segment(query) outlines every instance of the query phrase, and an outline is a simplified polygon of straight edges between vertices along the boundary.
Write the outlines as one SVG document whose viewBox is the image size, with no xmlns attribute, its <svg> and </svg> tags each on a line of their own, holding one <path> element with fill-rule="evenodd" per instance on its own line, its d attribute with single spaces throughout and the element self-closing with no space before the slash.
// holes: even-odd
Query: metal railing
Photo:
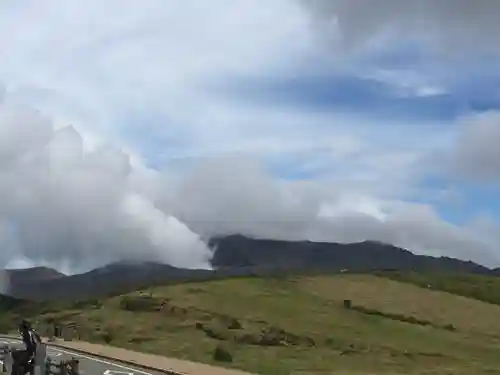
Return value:
<svg viewBox="0 0 500 375">
<path fill-rule="evenodd" d="M 79 360 L 75 358 L 72 358 L 68 360 L 55 361 L 46 355 L 46 348 L 44 344 L 39 356 L 37 352 L 37 355 L 35 364 L 35 368 L 40 368 L 41 375 L 79 375 L 80 372 L 79 367 Z M 7 345 L 0 346 L 0 367 L 1 373 L 5 373 L 12 374 L 13 361 L 12 352 L 18 350 Z"/>
<path fill-rule="evenodd" d="M 48 357 L 45 362 L 44 375 L 79 375 L 79 360 L 73 358 L 69 360 L 65 360 L 58 362 L 54 362 Z"/>
</svg>

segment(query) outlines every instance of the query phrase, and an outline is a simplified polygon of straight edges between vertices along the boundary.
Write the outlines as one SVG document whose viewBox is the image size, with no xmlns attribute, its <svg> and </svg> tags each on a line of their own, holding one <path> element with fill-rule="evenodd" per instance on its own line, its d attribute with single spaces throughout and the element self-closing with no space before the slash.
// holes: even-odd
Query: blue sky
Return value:
<svg viewBox="0 0 500 375">
<path fill-rule="evenodd" d="M 499 265 L 500 209 L 498 185 L 500 174 L 500 76 L 498 72 L 500 45 L 496 40 L 499 2 L 477 0 L 474 13 L 466 0 L 400 4 L 392 0 L 310 0 L 267 0 L 263 2 L 247 0 L 214 0 L 207 4 L 194 0 L 125 2 L 114 0 L 3 2 L 0 6 L 0 84 L 5 88 L 3 112 L 19 111 L 0 120 L 0 135 L 17 134 L 0 143 L 0 168 L 4 168 L 0 188 L 23 186 L 32 199 L 0 208 L 0 220 L 17 223 L 21 231 L 2 240 L 13 249 L 1 261 L 52 264 L 62 256 L 65 268 L 86 258 L 88 266 L 95 265 L 95 249 L 106 243 L 106 260 L 134 256 L 186 263 L 194 247 L 198 264 L 207 256 L 195 239 L 223 232 L 284 239 L 346 242 L 369 239 L 389 242 L 423 253 L 470 258 L 489 265 Z M 84 206 L 61 205 L 54 208 L 39 203 L 49 196 L 84 197 L 90 202 Z M 65 223 L 73 237 L 72 250 L 57 250 L 65 240 L 55 223 Z M 32 234 L 49 230 L 43 252 L 34 249 Z M 130 249 L 120 252 L 124 241 L 116 234 L 128 227 Z M 50 215 L 50 228 L 39 227 L 32 218 Z M 45 118 L 24 114 L 35 108 Z M 97 230 L 92 223 L 101 222 L 108 230 Z M 15 197 L 5 196 L 4 200 L 18 202 Z"/>
</svg>

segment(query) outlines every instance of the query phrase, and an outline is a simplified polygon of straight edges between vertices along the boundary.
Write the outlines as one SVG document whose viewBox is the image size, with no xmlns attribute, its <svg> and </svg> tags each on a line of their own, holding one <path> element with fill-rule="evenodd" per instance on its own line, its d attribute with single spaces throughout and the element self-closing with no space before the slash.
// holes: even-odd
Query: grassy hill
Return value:
<svg viewBox="0 0 500 375">
<path fill-rule="evenodd" d="M 26 302 L 22 300 L 12 297 L 0 294 L 0 312 L 6 312 L 21 308 L 23 306 L 27 303 Z"/>
<path fill-rule="evenodd" d="M 500 305 L 500 277 L 494 277 L 482 275 L 464 273 L 428 272 L 423 273 L 411 272 L 389 271 L 380 271 L 375 274 L 389 279 L 413 284 L 427 289 L 438 290 L 460 295 L 471 298 L 490 303 Z"/>
<path fill-rule="evenodd" d="M 40 316 L 40 329 L 48 328 L 53 321 L 74 327 L 81 339 L 107 343 L 137 350 L 242 369 L 266 375 L 297 374 L 500 374 L 500 307 L 472 299 L 371 275 L 344 275 L 330 276 L 232 279 L 158 287 L 106 299 L 74 304 L 70 307 L 47 310 Z M 214 362 L 213 353 L 216 345 L 233 355 L 233 362 Z M 344 300 L 351 300 L 352 306 L 345 305 Z"/>
</svg>

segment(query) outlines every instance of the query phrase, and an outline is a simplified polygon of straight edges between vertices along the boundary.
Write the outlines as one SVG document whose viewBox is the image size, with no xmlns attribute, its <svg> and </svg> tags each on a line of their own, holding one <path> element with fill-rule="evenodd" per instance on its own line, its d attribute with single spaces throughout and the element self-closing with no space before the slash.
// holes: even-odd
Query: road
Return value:
<svg viewBox="0 0 500 375">
<path fill-rule="evenodd" d="M 81 354 L 64 349 L 55 348 L 48 345 L 47 350 L 47 354 L 53 361 L 58 362 L 62 360 L 67 360 L 73 358 L 79 359 L 80 363 L 80 374 L 83 375 L 165 375 L 161 372 L 156 372 L 133 367 L 125 364 L 122 364 L 118 361 L 106 360 L 88 355 Z M 19 340 L 7 338 L 0 338 L 0 346 L 10 345 L 10 348 L 23 346 Z M 36 374 L 40 375 L 40 371 L 38 368 Z"/>
</svg>

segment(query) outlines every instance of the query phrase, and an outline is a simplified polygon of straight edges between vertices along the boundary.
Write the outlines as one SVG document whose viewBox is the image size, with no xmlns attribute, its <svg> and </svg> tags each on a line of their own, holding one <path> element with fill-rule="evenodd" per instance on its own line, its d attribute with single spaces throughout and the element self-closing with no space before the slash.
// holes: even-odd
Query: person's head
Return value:
<svg viewBox="0 0 500 375">
<path fill-rule="evenodd" d="M 19 327 L 19 332 L 23 332 L 29 330 L 31 326 L 29 322 L 27 320 L 24 319 L 20 321 Z"/>
</svg>

